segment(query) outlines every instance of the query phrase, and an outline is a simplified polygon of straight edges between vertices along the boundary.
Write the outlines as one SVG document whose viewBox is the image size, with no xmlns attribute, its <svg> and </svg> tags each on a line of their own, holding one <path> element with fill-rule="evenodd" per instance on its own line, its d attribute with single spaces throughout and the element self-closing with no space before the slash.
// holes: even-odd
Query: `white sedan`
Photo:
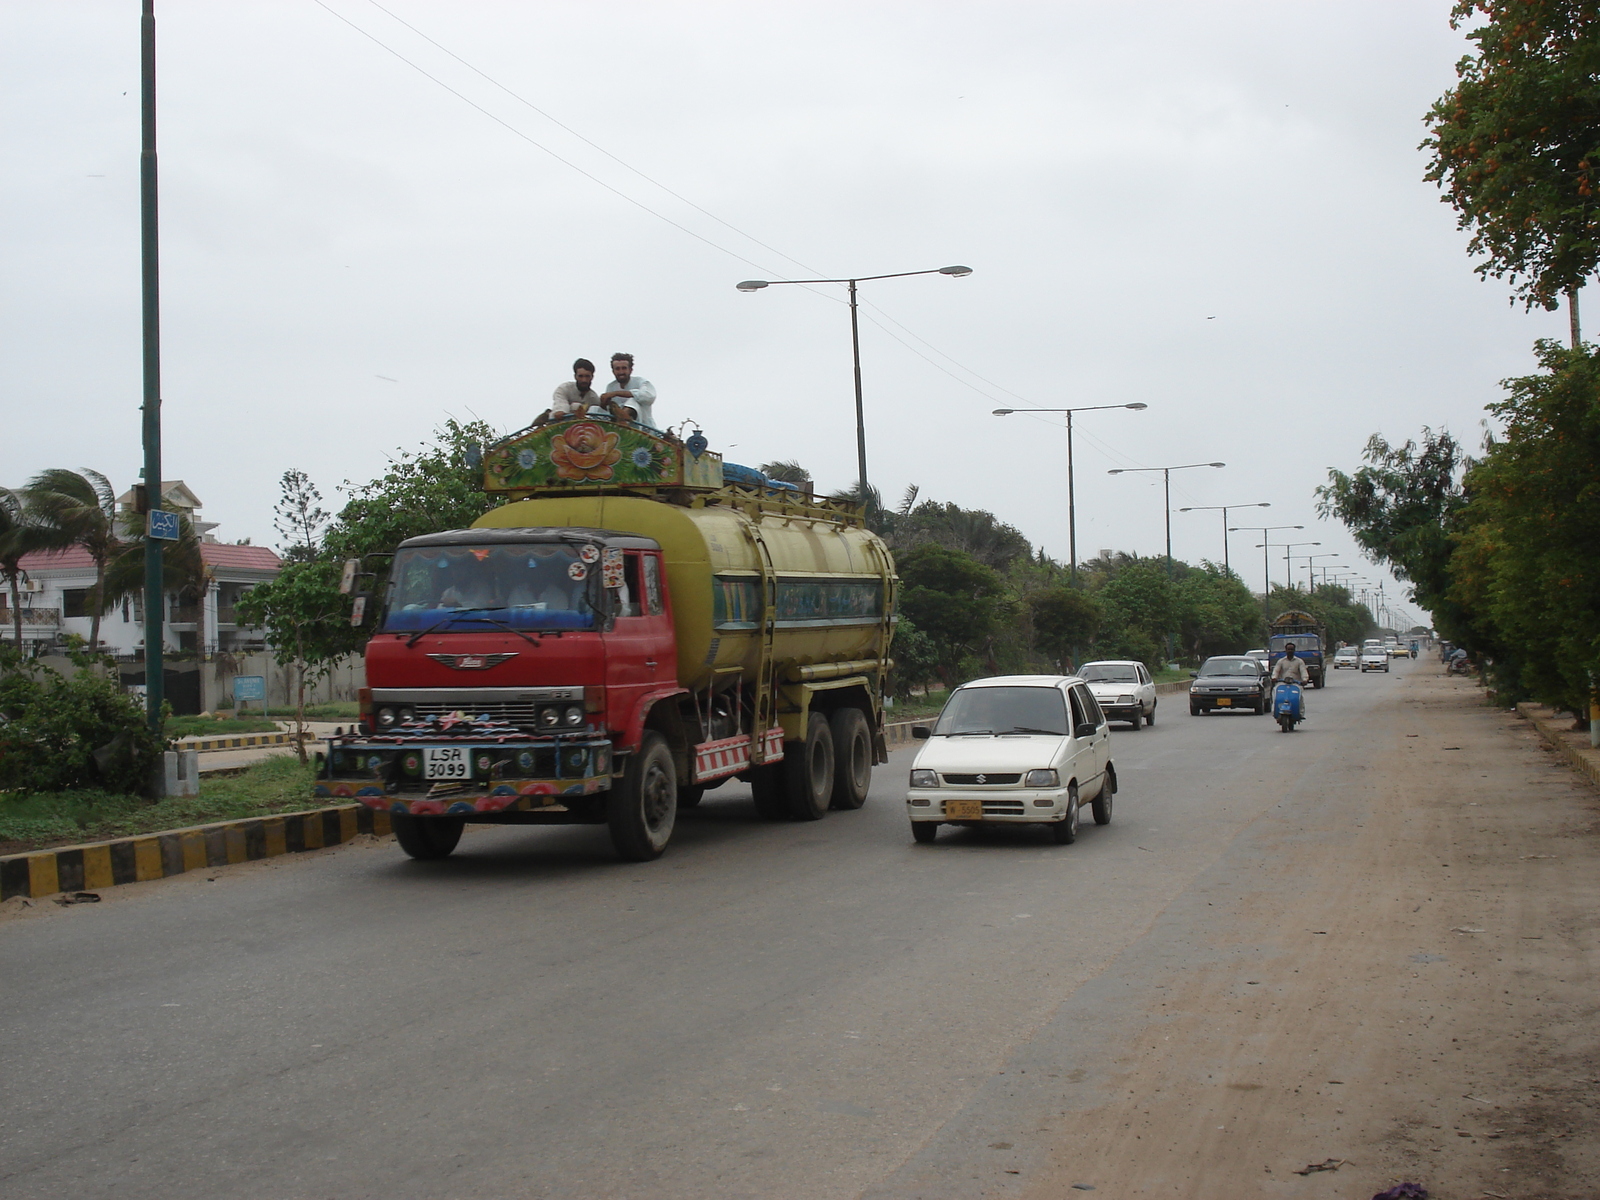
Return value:
<svg viewBox="0 0 1600 1200">
<path fill-rule="evenodd" d="M 1390 669 L 1390 657 L 1386 649 L 1382 645 L 1376 646 L 1368 645 L 1363 647 L 1360 655 L 1359 664 L 1361 673 L 1365 673 L 1371 670 L 1380 670 L 1387 673 Z"/>
<path fill-rule="evenodd" d="M 1153 679 L 1143 663 L 1130 660 L 1106 660 L 1084 664 L 1077 675 L 1084 680 L 1109 721 L 1127 721 L 1134 730 L 1140 729 L 1142 722 L 1154 725 L 1157 701 Z"/>
<path fill-rule="evenodd" d="M 1047 825 L 1059 845 L 1077 840 L 1080 803 L 1091 802 L 1095 824 L 1109 824 L 1116 786 L 1107 721 L 1083 679 L 1064 676 L 999 676 L 973 681 L 953 691 L 932 730 L 917 728 L 913 735 L 926 740 L 910 771 L 907 805 L 914 841 L 933 842 L 940 824 L 974 825 L 1028 823 Z"/>
</svg>

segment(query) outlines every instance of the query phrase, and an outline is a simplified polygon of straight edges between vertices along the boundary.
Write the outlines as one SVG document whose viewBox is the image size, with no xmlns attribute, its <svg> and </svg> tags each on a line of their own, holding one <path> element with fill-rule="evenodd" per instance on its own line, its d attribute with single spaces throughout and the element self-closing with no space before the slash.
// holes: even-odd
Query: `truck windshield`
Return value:
<svg viewBox="0 0 1600 1200">
<path fill-rule="evenodd" d="M 440 625 L 441 629 L 482 629 L 497 624 L 519 630 L 595 629 L 596 615 L 591 599 L 596 568 L 584 562 L 578 548 L 566 544 L 528 543 L 490 546 L 445 546 L 402 549 L 395 556 L 383 630 L 417 631 Z"/>
<path fill-rule="evenodd" d="M 1001 686 L 961 688 L 947 702 L 933 732 L 937 737 L 964 734 L 1002 734 L 1016 732 L 1064 735 L 1068 732 L 1066 706 L 1062 692 L 1054 687 Z"/>
</svg>

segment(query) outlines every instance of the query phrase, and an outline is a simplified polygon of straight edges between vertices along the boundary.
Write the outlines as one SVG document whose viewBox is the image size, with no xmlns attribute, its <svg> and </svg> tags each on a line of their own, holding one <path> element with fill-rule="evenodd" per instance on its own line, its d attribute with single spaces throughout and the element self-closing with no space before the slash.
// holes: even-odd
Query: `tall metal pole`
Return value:
<svg viewBox="0 0 1600 1200">
<path fill-rule="evenodd" d="M 1229 549 L 1228 528 L 1227 523 L 1229 506 L 1222 506 L 1221 510 L 1223 515 L 1222 519 L 1224 535 L 1224 558 L 1225 574 L 1231 574 L 1231 566 L 1229 560 Z"/>
<path fill-rule="evenodd" d="M 1076 586 L 1077 578 L 1075 515 L 1075 495 L 1072 409 L 1066 409 L 1069 504 L 1069 544 L 1070 578 L 1072 585 Z"/>
<path fill-rule="evenodd" d="M 860 497 L 865 510 L 869 505 L 869 496 L 864 427 L 864 418 L 859 341 L 857 298 L 857 280 L 849 279 L 848 284 L 852 339 L 858 459 L 858 476 Z"/>
<path fill-rule="evenodd" d="M 143 0 L 141 31 L 141 154 L 140 158 L 143 355 L 143 433 L 145 494 L 148 508 L 160 508 L 162 501 L 158 240 L 154 0 Z M 147 719 L 153 731 L 160 733 L 164 693 L 164 599 L 162 543 L 147 534 L 145 541 L 145 668 Z"/>
<path fill-rule="evenodd" d="M 1173 564 L 1171 540 L 1170 473 L 1170 469 L 1163 468 L 1166 521 L 1166 566 L 1168 577 L 1173 574 Z"/>
</svg>

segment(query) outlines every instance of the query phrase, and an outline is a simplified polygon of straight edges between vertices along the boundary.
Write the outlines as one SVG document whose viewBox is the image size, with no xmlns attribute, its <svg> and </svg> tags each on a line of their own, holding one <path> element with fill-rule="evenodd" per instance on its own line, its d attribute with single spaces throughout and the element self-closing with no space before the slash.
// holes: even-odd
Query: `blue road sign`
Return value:
<svg viewBox="0 0 1600 1200">
<path fill-rule="evenodd" d="M 245 676 L 241 675 L 234 678 L 233 692 L 235 701 L 265 701 L 266 695 L 266 681 L 264 676 Z"/>
<path fill-rule="evenodd" d="M 152 508 L 148 515 L 148 535 L 151 539 L 176 541 L 179 537 L 179 514 Z"/>
</svg>

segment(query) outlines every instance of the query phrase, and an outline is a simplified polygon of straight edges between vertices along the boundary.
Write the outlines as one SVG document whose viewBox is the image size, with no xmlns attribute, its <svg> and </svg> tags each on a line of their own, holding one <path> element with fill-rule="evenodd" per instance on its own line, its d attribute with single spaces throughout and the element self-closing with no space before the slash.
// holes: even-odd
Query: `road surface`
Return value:
<svg viewBox="0 0 1600 1200">
<path fill-rule="evenodd" d="M 729 784 L 683 817 L 668 855 L 652 865 L 617 864 L 602 829 L 477 829 L 445 863 L 412 863 L 386 839 L 110 890 L 100 905 L 15 907 L 0 923 L 0 1194 L 12 1200 L 53 1197 L 843 1198 L 1106 1197 L 1364 1197 L 1407 1178 L 1441 1196 L 1589 1196 L 1597 1173 L 1597 919 L 1600 885 L 1596 798 L 1514 718 L 1481 706 L 1481 692 L 1421 661 L 1380 676 L 1341 672 L 1310 698 L 1312 721 L 1290 736 L 1254 715 L 1193 716 L 1166 696 L 1154 728 L 1113 733 L 1121 789 L 1113 823 L 1058 847 L 1042 831 L 944 832 L 931 847 L 911 843 L 899 791 L 913 750 L 878 769 L 868 806 L 809 825 L 757 823 L 745 788 Z"/>
</svg>

